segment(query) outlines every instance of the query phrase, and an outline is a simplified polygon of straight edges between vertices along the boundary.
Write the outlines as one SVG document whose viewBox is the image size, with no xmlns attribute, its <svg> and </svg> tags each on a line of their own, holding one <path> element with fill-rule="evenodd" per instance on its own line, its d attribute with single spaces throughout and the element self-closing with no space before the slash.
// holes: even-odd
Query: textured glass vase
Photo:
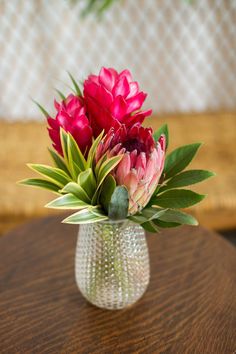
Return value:
<svg viewBox="0 0 236 354">
<path fill-rule="evenodd" d="M 139 225 L 127 220 L 116 222 L 100 222 L 83 225 L 80 226 L 79 231 L 76 251 L 75 268 L 76 281 L 81 293 L 88 301 L 96 306 L 107 309 L 121 309 L 135 303 L 144 293 L 149 283 L 150 272 L 149 267 L 149 254 L 144 231 Z"/>
</svg>

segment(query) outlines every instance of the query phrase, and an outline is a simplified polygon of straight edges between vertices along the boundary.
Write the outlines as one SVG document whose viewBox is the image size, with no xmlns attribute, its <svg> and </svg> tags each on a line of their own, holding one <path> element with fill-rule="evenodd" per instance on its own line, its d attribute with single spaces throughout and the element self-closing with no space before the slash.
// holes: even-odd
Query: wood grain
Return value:
<svg viewBox="0 0 236 354">
<path fill-rule="evenodd" d="M 0 239 L 0 353 L 75 353 L 94 354 L 169 353 L 186 353 L 213 354 L 233 353 L 236 349 L 235 337 L 236 319 L 236 249 L 218 235 L 201 228 L 185 227 L 166 231 L 159 235 L 148 235 L 151 260 L 151 283 L 144 297 L 135 305 L 127 310 L 109 311 L 99 309 L 88 304 L 79 293 L 74 280 L 74 254 L 78 227 L 59 224 L 61 217 L 47 217 L 25 225 Z"/>
</svg>

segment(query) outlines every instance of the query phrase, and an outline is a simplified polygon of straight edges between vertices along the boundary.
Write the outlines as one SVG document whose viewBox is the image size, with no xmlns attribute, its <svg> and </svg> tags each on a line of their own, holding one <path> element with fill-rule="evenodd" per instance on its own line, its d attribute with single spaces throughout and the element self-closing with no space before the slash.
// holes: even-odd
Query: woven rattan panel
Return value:
<svg viewBox="0 0 236 354">
<path fill-rule="evenodd" d="M 205 226 L 217 229 L 222 229 L 236 227 L 236 190 L 235 186 L 236 146 L 236 114 L 228 114 L 208 115 L 185 115 L 149 118 L 146 122 L 156 128 L 164 122 L 168 122 L 170 130 L 170 151 L 177 146 L 198 141 L 205 142 L 191 166 L 193 168 L 201 168 L 215 171 L 218 175 L 201 184 L 193 189 L 202 193 L 207 193 L 208 197 L 192 210 L 197 216 L 200 222 Z M 28 162 L 49 163 L 49 155 L 46 148 L 50 144 L 45 125 L 38 123 L 18 123 L 10 124 L 3 121 L 0 125 L 0 162 L 1 166 L 0 185 L 1 208 L 0 215 L 0 232 L 25 219 L 50 213 L 53 211 L 42 207 L 53 198 L 53 194 L 32 188 L 15 185 L 17 180 L 32 176 L 32 172 L 24 164 Z"/>
</svg>

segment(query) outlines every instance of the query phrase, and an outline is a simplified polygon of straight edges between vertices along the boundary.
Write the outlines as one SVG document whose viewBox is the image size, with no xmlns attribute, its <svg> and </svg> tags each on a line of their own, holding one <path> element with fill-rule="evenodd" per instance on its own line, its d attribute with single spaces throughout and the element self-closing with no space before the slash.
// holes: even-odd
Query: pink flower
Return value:
<svg viewBox="0 0 236 354">
<path fill-rule="evenodd" d="M 96 164 L 105 153 L 109 157 L 124 153 L 124 157 L 112 173 L 118 185 L 125 185 L 129 193 L 129 214 L 132 215 L 146 206 L 155 190 L 157 186 L 163 170 L 165 155 L 165 137 L 163 134 L 156 144 L 152 136 L 152 129 L 143 127 L 137 124 L 128 129 L 123 125 L 116 131 L 111 129 L 99 145 L 96 154 Z"/>
<path fill-rule="evenodd" d="M 112 126 L 116 131 L 123 123 L 127 128 L 137 123 L 142 123 L 145 118 L 151 114 L 152 110 L 140 111 L 147 94 L 139 90 L 139 86 L 137 82 L 133 81 L 129 71 L 125 70 L 119 73 L 115 70 L 111 68 L 102 68 L 98 76 L 94 75 L 90 75 L 84 82 L 84 98 L 95 138 L 104 129 L 106 134 Z"/>
<path fill-rule="evenodd" d="M 57 112 L 55 119 L 48 117 L 47 120 L 49 125 L 48 132 L 49 130 L 49 135 L 53 143 L 53 146 L 57 152 L 63 156 L 63 154 L 60 139 L 60 128 L 63 128 L 66 132 L 70 132 L 76 141 L 82 152 L 85 153 L 85 150 L 90 148 L 92 141 L 92 129 L 90 125 L 89 121 L 86 115 L 85 109 L 82 98 L 71 94 L 59 104 L 56 100 L 55 105 Z"/>
</svg>

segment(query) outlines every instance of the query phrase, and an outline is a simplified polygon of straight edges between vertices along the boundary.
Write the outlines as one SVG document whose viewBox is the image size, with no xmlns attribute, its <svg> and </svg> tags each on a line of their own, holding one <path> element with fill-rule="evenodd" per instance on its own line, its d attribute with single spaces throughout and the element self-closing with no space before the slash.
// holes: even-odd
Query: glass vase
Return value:
<svg viewBox="0 0 236 354">
<path fill-rule="evenodd" d="M 106 309 L 121 309 L 133 304 L 141 298 L 145 291 L 149 283 L 150 274 L 149 259 L 149 255 L 144 230 L 138 225 L 128 220 L 116 222 L 108 221 L 81 225 L 79 229 L 76 251 L 75 262 L 75 272 L 76 282 L 81 293 L 89 302 L 98 307 Z"/>
</svg>

